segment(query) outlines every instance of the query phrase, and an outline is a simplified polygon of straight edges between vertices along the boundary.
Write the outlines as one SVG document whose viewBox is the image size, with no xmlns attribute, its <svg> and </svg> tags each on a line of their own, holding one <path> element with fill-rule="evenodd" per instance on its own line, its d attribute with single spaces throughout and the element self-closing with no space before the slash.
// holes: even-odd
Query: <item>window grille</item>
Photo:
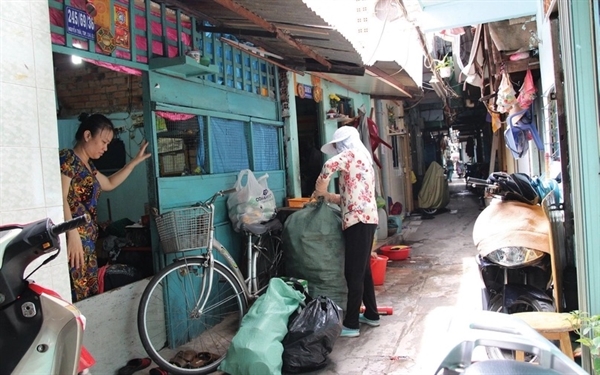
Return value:
<svg viewBox="0 0 600 375">
<path fill-rule="evenodd" d="M 281 154 L 282 131 L 280 126 L 254 122 L 199 115 L 183 120 L 166 120 L 166 128 L 158 133 L 159 157 L 159 173 L 161 177 L 186 175 L 213 174 L 235 172 L 244 169 L 251 169 L 255 171 L 265 171 L 280 170 L 282 165 Z"/>
</svg>

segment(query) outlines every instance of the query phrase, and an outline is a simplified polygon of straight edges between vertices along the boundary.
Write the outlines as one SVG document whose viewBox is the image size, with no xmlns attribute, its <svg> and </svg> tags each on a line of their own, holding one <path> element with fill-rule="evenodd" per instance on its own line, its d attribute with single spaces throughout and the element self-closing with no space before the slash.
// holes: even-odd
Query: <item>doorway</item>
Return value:
<svg viewBox="0 0 600 375">
<path fill-rule="evenodd" d="M 312 99 L 307 98 L 303 99 L 296 97 L 296 101 L 300 162 L 301 191 L 303 197 L 309 197 L 313 193 L 316 180 L 321 170 L 323 159 L 320 149 L 321 141 L 321 135 L 319 123 L 319 104 Z"/>
<path fill-rule="evenodd" d="M 97 61 L 85 60 L 70 55 L 54 52 L 53 57 L 56 99 L 57 129 L 59 149 L 69 149 L 75 145 L 75 136 L 80 124 L 79 115 L 83 113 L 99 113 L 106 116 L 113 124 L 115 128 L 114 137 L 105 153 L 99 158 L 92 161 L 97 171 L 108 177 L 123 167 L 127 161 L 135 157 L 145 139 L 143 110 L 141 73 L 135 74 L 116 70 L 119 66 L 107 64 L 113 69 L 98 65 Z M 133 169 L 125 181 L 112 191 L 103 191 L 98 200 L 96 208 L 99 233 L 95 245 L 98 268 L 103 269 L 103 292 L 153 275 L 153 268 L 148 217 L 149 186 L 146 167 L 141 165 Z"/>
</svg>

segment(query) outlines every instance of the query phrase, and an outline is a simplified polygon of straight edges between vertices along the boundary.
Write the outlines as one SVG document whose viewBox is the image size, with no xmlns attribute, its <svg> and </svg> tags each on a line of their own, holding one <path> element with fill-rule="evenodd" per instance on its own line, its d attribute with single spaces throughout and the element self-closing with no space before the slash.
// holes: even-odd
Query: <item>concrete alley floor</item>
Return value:
<svg viewBox="0 0 600 375">
<path fill-rule="evenodd" d="M 381 326 L 374 328 L 362 324 L 360 338 L 339 338 L 336 342 L 327 368 L 310 374 L 376 375 L 389 374 L 433 374 L 445 354 L 442 348 L 449 322 L 453 316 L 466 314 L 474 310 L 481 310 L 480 280 L 475 260 L 476 250 L 472 240 L 472 228 L 481 209 L 477 197 L 466 191 L 464 180 L 455 178 L 450 185 L 451 199 L 447 209 L 428 220 L 416 220 L 410 217 L 404 219 L 401 244 L 411 245 L 412 249 L 410 259 L 388 262 L 384 285 L 376 287 L 378 306 L 393 306 L 393 315 L 381 316 Z"/>
</svg>

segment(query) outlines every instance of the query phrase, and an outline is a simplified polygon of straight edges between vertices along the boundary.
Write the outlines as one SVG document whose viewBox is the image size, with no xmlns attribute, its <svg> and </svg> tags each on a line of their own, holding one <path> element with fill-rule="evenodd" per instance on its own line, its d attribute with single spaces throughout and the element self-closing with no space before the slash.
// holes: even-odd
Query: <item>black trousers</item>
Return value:
<svg viewBox="0 0 600 375">
<path fill-rule="evenodd" d="M 343 324 L 346 328 L 355 329 L 359 328 L 359 317 L 361 302 L 365 305 L 365 311 L 364 316 L 368 319 L 375 320 L 379 319 L 371 270 L 370 265 L 370 257 L 374 236 L 377 226 L 376 224 L 357 223 L 346 229 L 343 232 L 345 243 L 345 276 L 348 289 L 347 307 Z"/>
</svg>

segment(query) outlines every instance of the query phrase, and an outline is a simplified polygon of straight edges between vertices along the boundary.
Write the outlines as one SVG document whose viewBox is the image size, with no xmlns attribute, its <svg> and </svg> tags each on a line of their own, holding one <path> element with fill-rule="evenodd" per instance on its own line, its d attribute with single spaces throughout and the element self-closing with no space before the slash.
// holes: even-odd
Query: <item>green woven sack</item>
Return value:
<svg viewBox="0 0 600 375">
<path fill-rule="evenodd" d="M 297 310 L 304 297 L 303 293 L 294 289 L 280 278 L 272 278 L 265 293 L 256 300 L 242 320 L 240 328 L 234 337 L 229 347 L 225 358 L 218 369 L 229 374 L 242 375 L 280 375 L 283 363 L 282 355 L 284 350 L 282 341 L 288 331 L 288 324 L 290 315 Z"/>
<path fill-rule="evenodd" d="M 304 205 L 302 209 L 290 215 L 285 222 L 282 235 L 285 270 L 287 276 L 308 280 L 310 297 L 326 296 L 330 298 L 341 308 L 345 311 L 347 300 L 347 287 L 344 272 L 345 246 L 342 231 L 342 222 L 340 210 L 335 206 L 327 204 L 321 199 Z"/>
</svg>

